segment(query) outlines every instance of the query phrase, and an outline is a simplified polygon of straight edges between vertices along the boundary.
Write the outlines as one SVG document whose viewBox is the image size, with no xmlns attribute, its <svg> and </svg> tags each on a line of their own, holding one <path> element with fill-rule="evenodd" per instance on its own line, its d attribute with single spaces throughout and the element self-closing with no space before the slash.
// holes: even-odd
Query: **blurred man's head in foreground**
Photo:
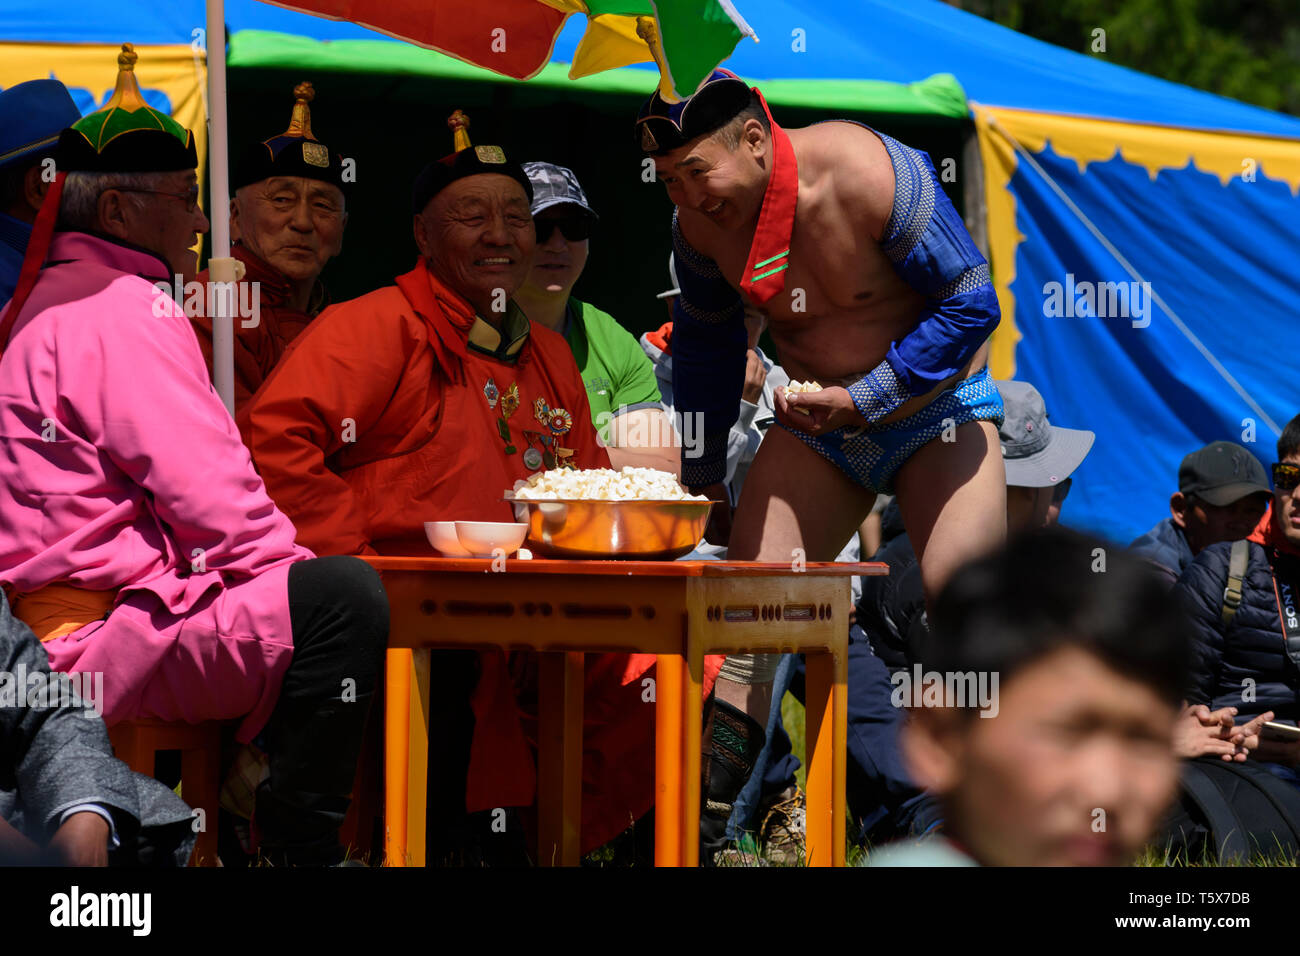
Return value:
<svg viewBox="0 0 1300 956">
<path fill-rule="evenodd" d="M 904 754 L 917 782 L 936 794 L 944 805 L 949 835 L 979 862 L 988 865 L 1123 865 L 1144 846 L 1174 796 L 1179 772 L 1171 741 L 1187 673 L 1189 650 L 1179 611 L 1154 572 L 1120 550 L 1057 527 L 1014 536 L 1006 548 L 958 571 L 939 598 L 922 658 L 926 674 L 997 674 L 999 701 L 982 716 L 977 708 L 953 706 L 913 708 L 903 738 Z"/>
</svg>

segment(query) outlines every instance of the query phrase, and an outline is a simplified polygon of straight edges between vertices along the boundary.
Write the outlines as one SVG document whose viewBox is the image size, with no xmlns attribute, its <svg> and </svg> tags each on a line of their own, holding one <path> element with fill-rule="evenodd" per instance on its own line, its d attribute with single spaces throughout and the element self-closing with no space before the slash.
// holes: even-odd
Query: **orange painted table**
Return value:
<svg viewBox="0 0 1300 956">
<path fill-rule="evenodd" d="M 885 564 L 810 563 L 796 571 L 791 565 L 705 561 L 682 562 L 456 559 L 432 557 L 367 557 L 382 573 L 391 608 L 385 723 L 385 850 L 389 865 L 425 865 L 430 648 L 496 648 L 540 651 L 538 790 L 538 856 L 543 865 L 579 864 L 584 654 L 590 652 L 656 653 L 656 865 L 698 865 L 703 658 L 706 654 L 802 652 L 807 656 L 806 700 L 807 798 L 807 861 L 810 866 L 844 865 L 847 704 L 847 640 L 851 602 L 850 575 L 887 575 Z"/>
</svg>

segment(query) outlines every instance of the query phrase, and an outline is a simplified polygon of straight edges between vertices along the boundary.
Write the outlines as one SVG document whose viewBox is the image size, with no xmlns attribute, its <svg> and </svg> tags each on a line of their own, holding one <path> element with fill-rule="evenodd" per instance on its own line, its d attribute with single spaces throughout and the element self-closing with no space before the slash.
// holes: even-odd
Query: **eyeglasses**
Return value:
<svg viewBox="0 0 1300 956">
<path fill-rule="evenodd" d="M 159 190 L 115 187 L 116 191 L 160 195 L 178 199 L 186 202 L 186 211 L 191 214 L 195 211 L 200 193 L 199 187 L 195 185 L 184 193 L 176 193 Z"/>
<path fill-rule="evenodd" d="M 591 220 L 585 216 L 560 219 L 534 219 L 537 244 L 543 244 L 550 240 L 555 228 L 558 228 L 566 240 L 574 242 L 588 239 L 591 233 Z"/>
<path fill-rule="evenodd" d="M 1288 463 L 1274 463 L 1272 467 L 1272 475 L 1274 486 L 1278 491 L 1289 492 L 1295 489 L 1300 483 L 1300 465 Z"/>
<path fill-rule="evenodd" d="M 659 153 L 671 151 L 706 133 L 711 132 L 749 105 L 753 94 L 749 86 L 737 77 L 719 71 L 677 109 L 678 104 L 668 105 L 662 100 L 657 92 L 643 105 L 635 125 L 639 146 L 645 153 Z"/>
</svg>

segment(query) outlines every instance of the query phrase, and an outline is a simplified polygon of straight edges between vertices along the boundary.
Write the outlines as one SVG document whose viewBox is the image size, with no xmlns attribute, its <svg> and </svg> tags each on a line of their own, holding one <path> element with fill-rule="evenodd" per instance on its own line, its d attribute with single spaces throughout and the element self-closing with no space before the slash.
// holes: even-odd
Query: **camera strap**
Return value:
<svg viewBox="0 0 1300 956">
<path fill-rule="evenodd" d="M 1300 608 L 1297 603 L 1300 598 L 1300 563 L 1296 559 L 1273 550 L 1271 563 L 1274 589 L 1286 652 L 1293 662 L 1300 666 Z"/>
</svg>

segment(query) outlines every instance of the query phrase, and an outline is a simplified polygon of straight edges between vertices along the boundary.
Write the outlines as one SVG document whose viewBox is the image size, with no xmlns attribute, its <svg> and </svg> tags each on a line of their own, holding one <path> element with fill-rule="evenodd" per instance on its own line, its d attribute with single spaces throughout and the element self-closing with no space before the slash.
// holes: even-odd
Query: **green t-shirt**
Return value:
<svg viewBox="0 0 1300 956">
<path fill-rule="evenodd" d="M 569 298 L 566 336 L 586 387 L 594 425 L 604 441 L 608 435 L 608 425 L 617 414 L 641 408 L 661 407 L 661 397 L 652 363 L 634 336 L 618 324 L 613 317 L 589 304 Z"/>
</svg>

